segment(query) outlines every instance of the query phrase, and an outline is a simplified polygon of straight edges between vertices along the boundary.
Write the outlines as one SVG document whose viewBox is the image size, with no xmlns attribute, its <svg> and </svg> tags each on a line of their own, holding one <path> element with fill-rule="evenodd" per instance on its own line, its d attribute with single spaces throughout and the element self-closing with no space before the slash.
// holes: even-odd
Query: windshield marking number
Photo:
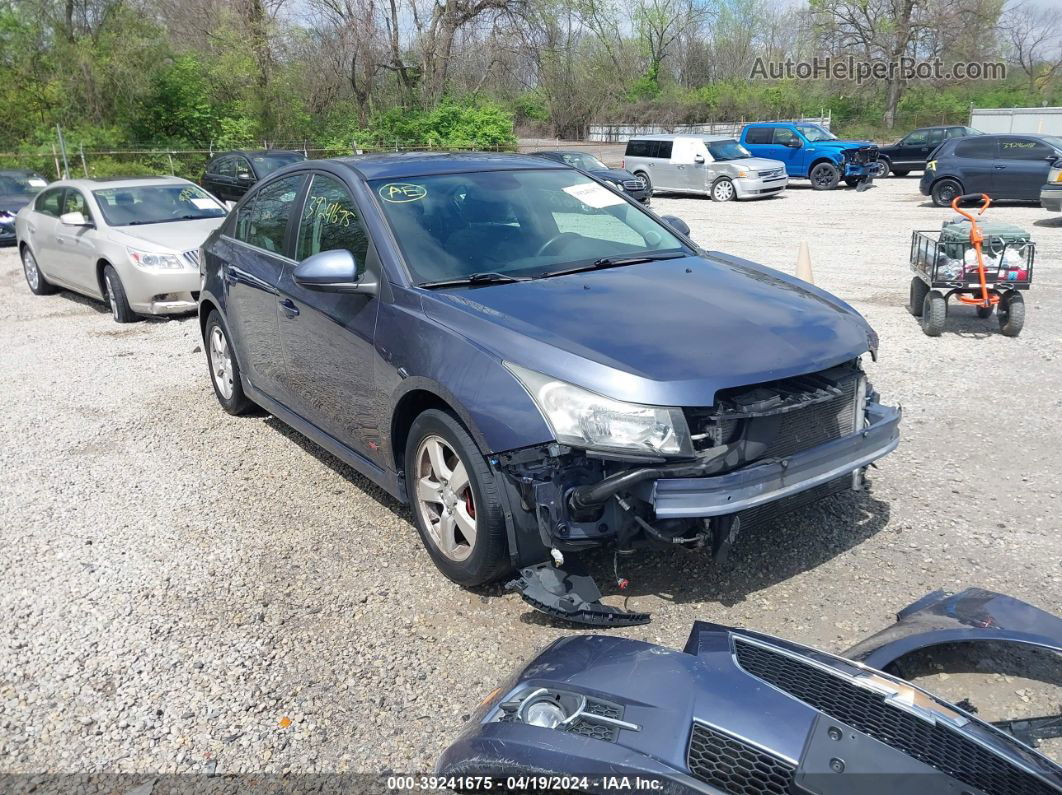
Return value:
<svg viewBox="0 0 1062 795">
<path fill-rule="evenodd" d="M 390 203 L 405 203 L 424 199 L 427 195 L 427 191 L 424 186 L 410 183 L 389 183 L 380 187 L 378 192 L 382 199 Z"/>
</svg>

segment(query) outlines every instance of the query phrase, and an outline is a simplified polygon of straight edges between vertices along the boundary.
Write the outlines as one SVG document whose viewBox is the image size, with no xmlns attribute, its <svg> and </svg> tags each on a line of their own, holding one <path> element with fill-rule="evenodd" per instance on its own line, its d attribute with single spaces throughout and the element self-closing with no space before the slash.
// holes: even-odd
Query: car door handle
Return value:
<svg viewBox="0 0 1062 795">
<path fill-rule="evenodd" d="M 1006 168 L 1006 166 L 1004 165 L 997 165 L 999 164 L 993 166 L 996 169 L 1002 170 Z"/>
<path fill-rule="evenodd" d="M 286 314 L 288 318 L 293 318 L 299 315 L 300 311 L 293 301 L 290 299 L 284 299 L 279 301 L 279 305 L 282 311 Z"/>
</svg>

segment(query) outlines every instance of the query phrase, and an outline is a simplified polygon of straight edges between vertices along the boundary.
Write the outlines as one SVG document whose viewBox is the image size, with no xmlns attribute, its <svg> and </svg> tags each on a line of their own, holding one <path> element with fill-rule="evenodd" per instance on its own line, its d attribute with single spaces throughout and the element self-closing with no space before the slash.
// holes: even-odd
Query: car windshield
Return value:
<svg viewBox="0 0 1062 795">
<path fill-rule="evenodd" d="M 663 225 L 612 190 L 572 170 L 538 170 L 488 171 L 373 181 L 369 183 L 391 225 L 416 283 L 423 284 L 468 279 L 484 282 L 559 275 L 557 271 L 596 267 L 608 267 L 686 255 L 692 251 Z"/>
<path fill-rule="evenodd" d="M 47 180 L 35 174 L 27 175 L 0 174 L 0 195 L 9 196 L 33 196 L 47 185 Z"/>
<path fill-rule="evenodd" d="M 797 125 L 797 128 L 809 142 L 815 142 L 829 140 L 837 140 L 837 136 L 817 125 Z"/>
<path fill-rule="evenodd" d="M 716 140 L 712 141 L 705 141 L 705 144 L 714 161 L 720 162 L 750 157 L 751 153 L 735 140 Z"/>
<path fill-rule="evenodd" d="M 604 163 L 594 156 L 586 153 L 572 153 L 566 152 L 561 154 L 564 163 L 570 166 L 588 171 L 596 171 L 607 170 L 608 168 Z"/>
<path fill-rule="evenodd" d="M 283 153 L 273 153 L 265 155 L 255 155 L 251 157 L 256 173 L 262 178 L 276 170 L 293 163 L 300 162 L 306 159 L 303 154 L 295 152 L 285 152 Z"/>
<path fill-rule="evenodd" d="M 145 186 L 119 187 L 95 190 L 93 194 L 107 223 L 112 226 L 136 225 L 221 217 L 226 214 L 226 209 L 207 193 L 195 185 L 187 184 L 166 184 Z"/>
<path fill-rule="evenodd" d="M 1060 152 L 1062 152 L 1062 137 L 1046 135 L 1041 137 L 1040 139 Z"/>
</svg>

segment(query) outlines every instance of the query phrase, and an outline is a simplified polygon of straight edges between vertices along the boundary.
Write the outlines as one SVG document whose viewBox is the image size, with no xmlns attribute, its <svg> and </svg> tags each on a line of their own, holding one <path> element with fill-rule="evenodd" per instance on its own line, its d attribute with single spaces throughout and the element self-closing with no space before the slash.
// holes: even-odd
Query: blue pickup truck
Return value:
<svg viewBox="0 0 1062 795">
<path fill-rule="evenodd" d="M 821 125 L 810 123 L 766 122 L 745 125 L 741 134 L 741 143 L 755 156 L 783 161 L 790 177 L 810 179 L 814 190 L 831 190 L 842 180 L 851 187 L 868 183 L 883 170 L 878 162 L 878 147 L 870 141 L 842 141 Z"/>
</svg>

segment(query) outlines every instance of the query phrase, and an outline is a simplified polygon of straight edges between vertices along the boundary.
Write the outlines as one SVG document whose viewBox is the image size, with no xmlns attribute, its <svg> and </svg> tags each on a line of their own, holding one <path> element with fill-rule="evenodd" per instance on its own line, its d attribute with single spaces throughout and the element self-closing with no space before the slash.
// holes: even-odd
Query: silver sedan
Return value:
<svg viewBox="0 0 1062 795">
<path fill-rule="evenodd" d="M 172 177 L 64 180 L 53 183 L 17 214 L 15 226 L 21 260 L 29 288 L 38 296 L 64 288 L 108 302 L 115 322 L 131 322 L 141 315 L 166 315 L 196 311 L 200 284 L 198 261 L 200 244 L 225 219 L 226 207 L 191 181 Z"/>
</svg>

